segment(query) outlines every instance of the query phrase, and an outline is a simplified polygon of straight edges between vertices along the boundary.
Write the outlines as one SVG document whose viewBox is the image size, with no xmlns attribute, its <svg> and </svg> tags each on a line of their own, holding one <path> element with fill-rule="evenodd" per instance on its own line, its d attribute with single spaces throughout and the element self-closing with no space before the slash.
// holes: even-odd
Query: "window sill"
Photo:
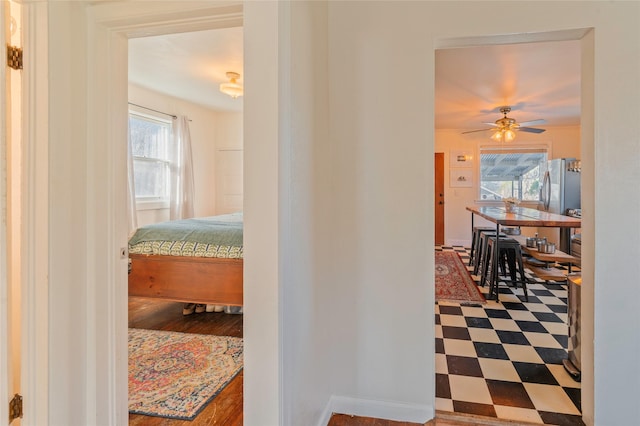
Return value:
<svg viewBox="0 0 640 426">
<path fill-rule="evenodd" d="M 169 209 L 169 202 L 161 200 L 149 200 L 145 201 L 136 201 L 136 210 L 140 211 L 144 210 L 148 210 Z"/>
</svg>

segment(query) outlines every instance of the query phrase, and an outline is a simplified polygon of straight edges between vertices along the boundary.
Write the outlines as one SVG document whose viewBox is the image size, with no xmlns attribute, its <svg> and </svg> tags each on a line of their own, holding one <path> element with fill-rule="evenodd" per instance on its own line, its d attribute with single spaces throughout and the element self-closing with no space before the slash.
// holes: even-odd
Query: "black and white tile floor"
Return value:
<svg viewBox="0 0 640 426">
<path fill-rule="evenodd" d="M 549 283 L 536 279 L 529 273 L 532 283 L 528 284 L 529 301 L 525 303 L 522 289 L 513 289 L 505 284 L 500 285 L 500 301 L 488 301 L 486 305 L 468 306 L 446 302 L 436 304 L 436 410 L 466 413 L 524 422 L 559 425 L 585 425 L 581 419 L 580 386 L 565 370 L 561 361 L 567 357 L 568 328 L 567 323 L 567 289 L 565 284 Z M 468 265 L 469 253 L 464 247 L 442 247 L 435 250 L 456 251 L 461 255 L 464 263 Z M 478 287 L 486 297 L 489 288 Z M 479 277 L 472 276 L 477 283 Z"/>
</svg>

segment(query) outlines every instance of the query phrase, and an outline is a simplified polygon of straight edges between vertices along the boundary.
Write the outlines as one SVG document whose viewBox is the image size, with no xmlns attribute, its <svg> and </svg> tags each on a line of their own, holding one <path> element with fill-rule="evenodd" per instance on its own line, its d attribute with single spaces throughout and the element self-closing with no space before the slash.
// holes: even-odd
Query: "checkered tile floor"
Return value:
<svg viewBox="0 0 640 426">
<path fill-rule="evenodd" d="M 517 421 L 558 425 L 582 425 L 580 399 L 580 383 L 573 380 L 563 367 L 562 360 L 567 358 L 568 327 L 567 322 L 567 285 L 538 280 L 527 273 L 532 283 L 528 284 L 529 301 L 525 303 L 522 289 L 513 289 L 504 283 L 500 285 L 500 302 L 488 301 L 486 305 L 470 306 L 441 302 L 436 305 L 436 410 L 467 413 Z M 435 250 L 458 251 L 466 265 L 469 259 L 468 248 L 442 246 Z M 487 286 L 479 288 L 486 297 L 488 291 Z M 477 283 L 480 277 L 472 276 Z"/>
</svg>

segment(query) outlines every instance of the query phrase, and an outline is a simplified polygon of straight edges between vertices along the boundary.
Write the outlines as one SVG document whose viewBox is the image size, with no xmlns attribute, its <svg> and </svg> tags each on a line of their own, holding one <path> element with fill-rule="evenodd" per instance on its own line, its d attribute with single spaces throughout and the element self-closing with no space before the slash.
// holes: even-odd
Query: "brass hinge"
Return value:
<svg viewBox="0 0 640 426">
<path fill-rule="evenodd" d="M 14 419 L 23 417 L 23 399 L 21 395 L 15 394 L 9 404 L 9 423 L 11 423 Z"/>
<path fill-rule="evenodd" d="M 23 68 L 23 52 L 22 48 L 17 48 L 19 47 L 7 45 L 7 65 L 13 69 L 18 70 Z"/>
</svg>

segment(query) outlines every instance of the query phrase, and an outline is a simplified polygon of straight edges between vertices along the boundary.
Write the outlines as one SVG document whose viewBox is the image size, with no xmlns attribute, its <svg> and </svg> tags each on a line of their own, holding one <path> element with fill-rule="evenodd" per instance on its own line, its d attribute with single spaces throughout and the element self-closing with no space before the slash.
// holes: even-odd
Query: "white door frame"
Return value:
<svg viewBox="0 0 640 426">
<path fill-rule="evenodd" d="M 21 112 L 22 156 L 21 203 L 22 219 L 20 265 L 22 282 L 20 311 L 21 325 L 21 361 L 20 382 L 24 414 L 21 425 L 46 425 L 48 412 L 48 393 L 41 390 L 48 388 L 48 292 L 47 284 L 48 268 L 48 152 L 48 71 L 46 58 L 48 46 L 47 29 L 47 2 L 20 3 L 24 70 L 22 70 L 22 107 Z M 8 402 L 13 393 L 12 386 L 7 380 L 11 380 L 9 359 L 7 326 L 10 322 L 8 317 L 7 294 L 7 229 L 3 226 L 0 231 L 0 293 L 3 297 L 0 303 L 0 362 L 0 401 L 0 419 L 8 419 Z M 4 113 L 0 119 L 2 137 L 0 179 L 3 183 L 0 199 L 1 222 L 6 224 L 7 193 L 6 122 L 7 117 Z M 7 69 L 5 62 L 0 73 L 3 82 L 0 92 L 2 111 L 6 111 L 5 81 Z M 0 16 L 2 30 L 0 35 L 2 47 L 6 45 L 4 22 L 6 16 Z M 4 3 L 0 15 L 7 13 Z"/>
<path fill-rule="evenodd" d="M 168 2 L 162 7 L 149 8 L 146 4 L 144 11 L 136 10 L 141 4 L 130 4 L 125 7 L 119 6 L 94 8 L 93 21 L 88 23 L 89 79 L 88 129 L 89 139 L 95 142 L 87 154 L 89 179 L 94 182 L 90 184 L 97 193 L 108 194 L 108 212 L 96 211 L 88 216 L 98 218 L 90 228 L 99 229 L 102 221 L 108 222 L 107 231 L 96 239 L 106 241 L 106 247 L 90 247 L 88 251 L 97 254 L 96 262 L 103 255 L 110 259 L 109 265 L 101 265 L 108 276 L 107 283 L 116 284 L 93 290 L 93 299 L 106 301 L 107 318 L 95 317 L 96 337 L 103 333 L 108 336 L 107 342 L 95 340 L 97 356 L 103 348 L 107 355 L 103 358 L 96 358 L 96 388 L 106 392 L 108 403 L 101 408 L 96 402 L 95 421 L 109 418 L 109 424 L 125 424 L 128 420 L 127 389 L 127 284 L 126 265 L 115 256 L 126 244 L 126 144 L 120 142 L 127 140 L 128 39 L 135 37 L 236 26 L 242 25 L 242 8 L 240 4 L 222 7 L 213 3 L 203 3 L 191 10 L 184 8 L 177 15 L 175 5 Z M 88 275 L 97 275 L 97 271 L 88 271 Z"/>
<path fill-rule="evenodd" d="M 8 342 L 9 331 L 8 285 L 6 264 L 7 244 L 7 234 L 5 226 L 0 226 L 0 378 L 0 402 L 0 419 L 8 419 L 8 407 L 3 403 L 10 400 L 11 384 L 11 362 Z M 0 189 L 0 223 L 6 224 L 7 195 L 6 191 L 7 173 L 6 167 L 7 159 L 6 155 L 7 135 L 6 116 L 7 106 L 6 79 L 7 67 L 4 62 L 0 68 L 0 110 L 0 148 L 0 181 L 3 185 Z M 0 6 L 0 46 L 7 46 L 6 36 L 6 30 L 5 21 L 6 17 L 5 10 L 7 5 L 4 1 Z"/>
<path fill-rule="evenodd" d="M 242 2 L 154 2 L 98 3 L 90 8 L 87 28 L 88 52 L 88 118 L 87 176 L 89 192 L 106 195 L 106 202 L 96 203 L 89 194 L 87 226 L 94 233 L 87 243 L 88 260 L 87 275 L 96 283 L 87 293 L 87 312 L 95 312 L 98 307 L 107 317 L 95 316 L 87 337 L 88 359 L 96 364 L 87 367 L 88 375 L 95 369 L 95 378 L 88 376 L 89 390 L 95 392 L 95 414 L 87 408 L 87 419 L 110 424 L 124 424 L 128 421 L 127 398 L 127 290 L 126 263 L 119 259 L 120 248 L 126 247 L 126 146 L 121 141 L 126 140 L 127 114 L 127 38 L 243 25 Z M 245 259 L 260 252 L 245 271 L 245 333 L 244 424 L 280 424 L 281 402 L 281 367 L 277 273 L 279 264 L 275 245 L 278 231 L 277 162 L 268 160 L 277 153 L 278 133 L 278 111 L 277 12 L 280 6 L 277 2 L 254 2 L 250 5 L 252 20 L 261 24 L 250 48 L 253 65 L 260 67 L 260 74 L 245 73 L 245 84 L 248 90 L 256 79 L 261 83 L 253 86 L 251 100 L 245 98 L 245 116 L 259 117 L 248 133 L 245 125 L 245 144 L 258 140 L 246 150 L 250 155 L 245 161 L 261 167 L 260 179 L 244 179 L 249 191 L 245 192 L 246 200 L 255 200 L 245 207 L 245 246 L 253 249 L 245 251 Z M 260 153 L 254 149 L 258 141 Z M 101 204 L 103 209 L 91 208 Z"/>
</svg>

